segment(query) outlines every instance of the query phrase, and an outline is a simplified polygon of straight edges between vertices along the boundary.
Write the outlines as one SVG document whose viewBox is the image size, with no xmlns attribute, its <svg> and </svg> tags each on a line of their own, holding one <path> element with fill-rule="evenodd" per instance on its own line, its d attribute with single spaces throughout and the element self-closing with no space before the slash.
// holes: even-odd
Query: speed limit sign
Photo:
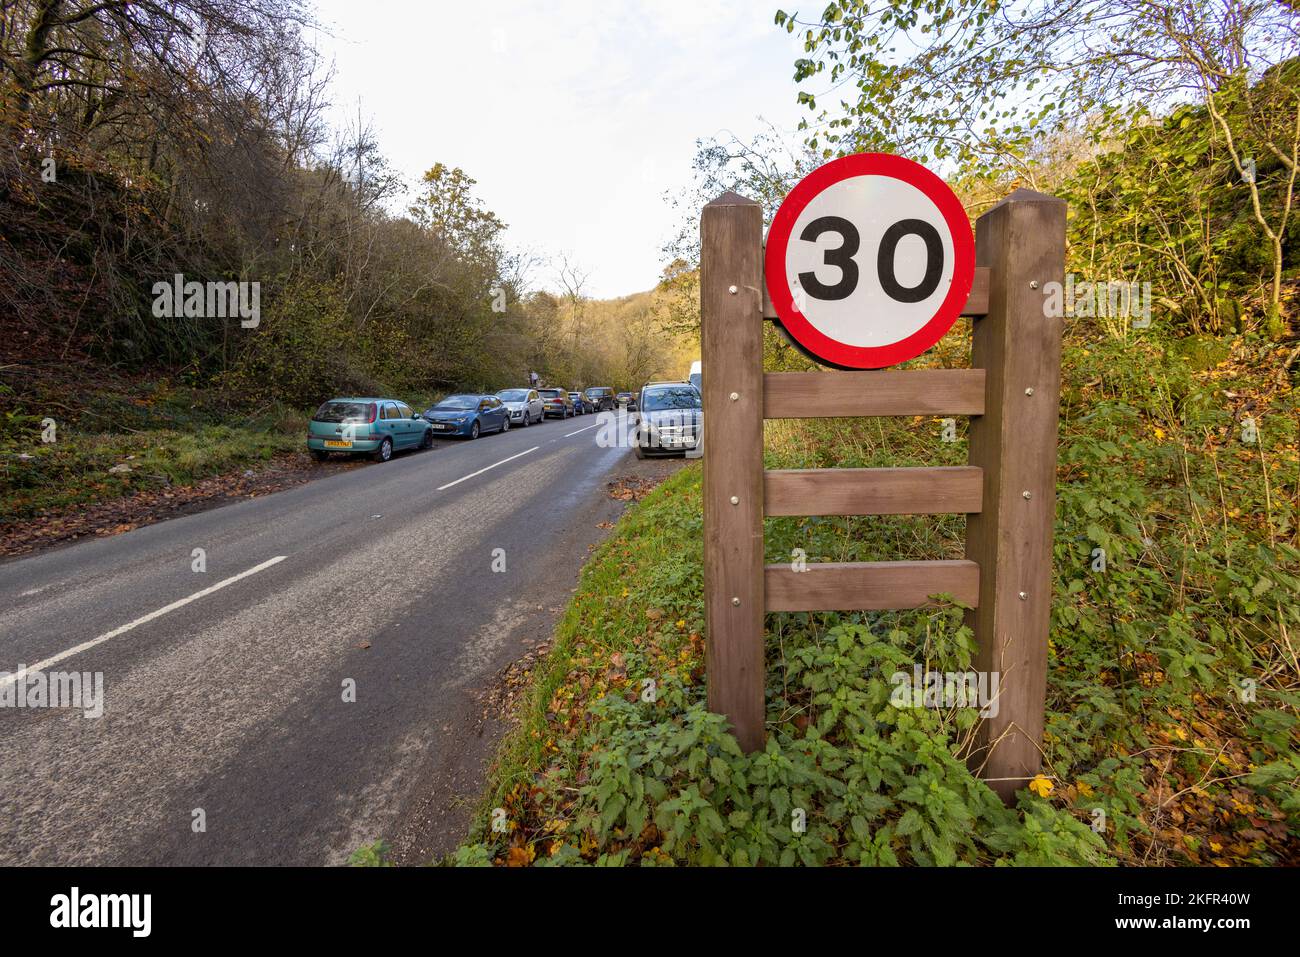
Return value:
<svg viewBox="0 0 1300 957">
<path fill-rule="evenodd" d="M 769 296 L 783 327 L 800 347 L 823 363 L 849 369 L 872 369 L 903 362 L 931 348 L 950 329 L 967 302 L 974 276 L 975 258 L 973 235 L 962 203 L 943 180 L 920 164 L 896 155 L 868 153 L 846 156 L 818 168 L 798 183 L 780 206 L 769 231 L 765 256 L 765 275 Z"/>
</svg>

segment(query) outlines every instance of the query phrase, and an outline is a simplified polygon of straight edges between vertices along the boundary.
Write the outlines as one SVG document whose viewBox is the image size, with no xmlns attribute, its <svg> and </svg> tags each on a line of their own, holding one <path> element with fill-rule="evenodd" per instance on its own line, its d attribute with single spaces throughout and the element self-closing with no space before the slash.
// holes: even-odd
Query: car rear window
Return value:
<svg viewBox="0 0 1300 957">
<path fill-rule="evenodd" d="M 321 405 L 313 416 L 314 421 L 337 423 L 351 421 L 369 421 L 372 403 L 330 401 Z"/>
<path fill-rule="evenodd" d="M 586 392 L 587 395 L 593 397 L 600 397 L 612 394 L 612 390 L 608 388 L 598 387 L 587 389 Z"/>
<path fill-rule="evenodd" d="M 672 409 L 697 409 L 701 407 L 700 394 L 695 388 L 683 386 L 671 388 L 660 388 L 646 391 L 643 395 L 642 407 L 645 412 Z"/>
<path fill-rule="evenodd" d="M 562 396 L 564 394 L 562 390 L 554 389 L 540 389 L 540 395 L 547 397 L 553 398 Z"/>
</svg>

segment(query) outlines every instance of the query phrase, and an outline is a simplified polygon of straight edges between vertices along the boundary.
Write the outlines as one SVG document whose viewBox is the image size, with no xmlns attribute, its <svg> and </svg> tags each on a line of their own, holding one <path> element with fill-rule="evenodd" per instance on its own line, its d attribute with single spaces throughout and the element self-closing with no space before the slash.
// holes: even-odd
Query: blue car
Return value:
<svg viewBox="0 0 1300 957">
<path fill-rule="evenodd" d="M 432 433 L 437 436 L 459 436 L 475 439 L 481 434 L 494 431 L 505 432 L 510 428 L 509 408 L 496 395 L 465 394 L 449 395 L 423 413 L 423 418 L 429 422 Z"/>
</svg>

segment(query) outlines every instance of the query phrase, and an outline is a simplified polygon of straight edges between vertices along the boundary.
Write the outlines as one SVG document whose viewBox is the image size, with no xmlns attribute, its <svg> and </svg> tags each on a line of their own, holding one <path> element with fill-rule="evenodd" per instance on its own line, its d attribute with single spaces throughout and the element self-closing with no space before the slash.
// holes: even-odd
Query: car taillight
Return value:
<svg viewBox="0 0 1300 957">
<path fill-rule="evenodd" d="M 378 413 L 377 402 L 369 404 L 367 424 L 371 424 L 375 422 L 377 418 L 377 411 Z"/>
</svg>

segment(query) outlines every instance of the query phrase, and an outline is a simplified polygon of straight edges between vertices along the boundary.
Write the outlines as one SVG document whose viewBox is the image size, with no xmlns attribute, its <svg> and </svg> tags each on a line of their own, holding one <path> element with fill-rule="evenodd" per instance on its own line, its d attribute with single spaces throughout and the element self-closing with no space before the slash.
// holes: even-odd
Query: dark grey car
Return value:
<svg viewBox="0 0 1300 957">
<path fill-rule="evenodd" d="M 589 409 L 596 412 L 615 411 L 616 407 L 615 393 L 612 388 L 605 386 L 590 387 L 584 391 L 584 398 Z"/>
<path fill-rule="evenodd" d="M 575 413 L 569 390 L 555 387 L 550 387 L 537 390 L 543 402 L 545 416 L 557 416 L 563 419 L 572 417 Z"/>
</svg>

